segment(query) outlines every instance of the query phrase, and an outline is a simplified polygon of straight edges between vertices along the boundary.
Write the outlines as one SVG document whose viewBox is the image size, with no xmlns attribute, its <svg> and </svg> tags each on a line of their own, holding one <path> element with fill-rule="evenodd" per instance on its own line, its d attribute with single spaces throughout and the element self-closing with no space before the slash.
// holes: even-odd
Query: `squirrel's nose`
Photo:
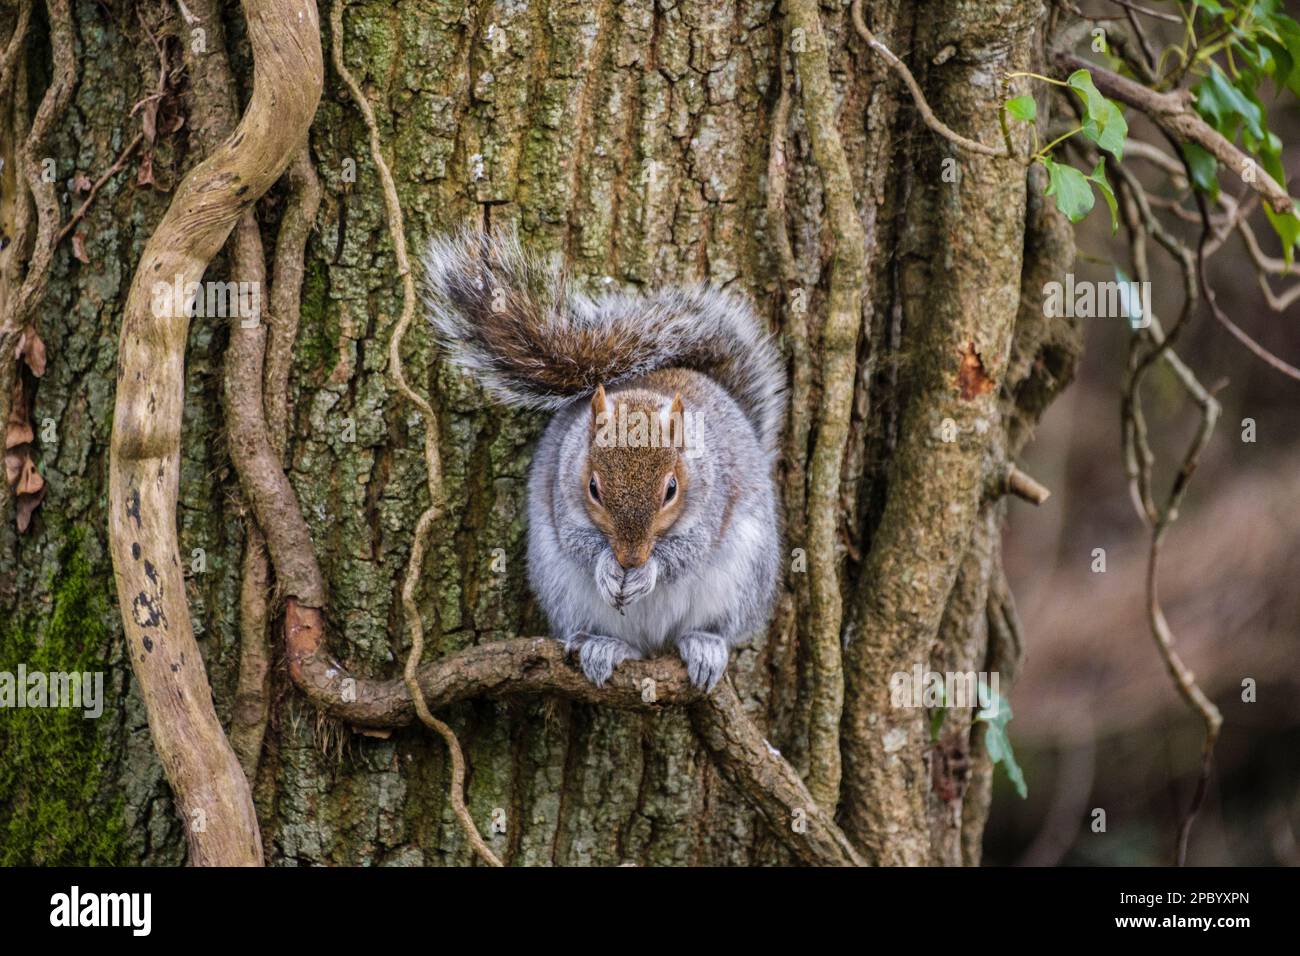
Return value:
<svg viewBox="0 0 1300 956">
<path fill-rule="evenodd" d="M 647 562 L 650 552 L 650 546 L 645 546 L 634 549 L 615 549 L 616 560 L 620 567 L 625 571 L 640 567 Z"/>
</svg>

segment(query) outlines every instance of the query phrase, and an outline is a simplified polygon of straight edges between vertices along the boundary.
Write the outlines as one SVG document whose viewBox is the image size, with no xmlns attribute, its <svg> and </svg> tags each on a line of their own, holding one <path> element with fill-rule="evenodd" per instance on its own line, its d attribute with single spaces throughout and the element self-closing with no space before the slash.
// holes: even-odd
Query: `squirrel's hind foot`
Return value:
<svg viewBox="0 0 1300 956">
<path fill-rule="evenodd" d="M 691 685 L 711 692 L 723 675 L 729 660 L 729 645 L 719 636 L 708 632 L 695 631 L 682 634 L 676 641 L 678 653 L 685 664 Z"/>
<path fill-rule="evenodd" d="M 614 668 L 624 660 L 639 660 L 642 656 L 638 650 L 618 638 L 576 632 L 563 639 L 566 653 L 577 651 L 580 665 L 587 678 L 597 687 L 602 687 L 612 675 Z"/>
</svg>

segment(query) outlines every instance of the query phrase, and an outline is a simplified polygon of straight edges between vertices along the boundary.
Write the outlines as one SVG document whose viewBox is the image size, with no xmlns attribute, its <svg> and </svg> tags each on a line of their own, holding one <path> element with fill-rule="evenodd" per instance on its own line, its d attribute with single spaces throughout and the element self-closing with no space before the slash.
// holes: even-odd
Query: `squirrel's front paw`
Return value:
<svg viewBox="0 0 1300 956">
<path fill-rule="evenodd" d="M 624 572 L 615 559 L 611 550 L 605 549 L 597 559 L 594 571 L 594 579 L 597 590 L 603 600 L 617 610 L 621 610 L 622 606 L 621 594 L 624 577 Z"/>
<path fill-rule="evenodd" d="M 624 573 L 620 595 L 620 603 L 622 607 L 629 606 L 652 592 L 656 584 L 658 571 L 658 562 L 652 557 L 644 564 L 639 567 L 629 569 Z"/>
<path fill-rule="evenodd" d="M 605 550 L 597 560 L 594 570 L 594 579 L 597 590 L 603 600 L 622 615 L 624 609 L 650 594 L 656 585 L 658 574 L 658 562 L 652 557 L 641 566 L 625 569 L 618 564 L 611 551 Z"/>
<path fill-rule="evenodd" d="M 598 687 L 602 687 L 612 675 L 615 666 L 625 660 L 638 660 L 642 657 L 636 649 L 619 639 L 605 636 L 574 633 L 565 637 L 564 644 L 566 653 L 577 651 L 580 664 L 585 675 Z"/>
<path fill-rule="evenodd" d="M 676 641 L 678 652 L 686 667 L 691 684 L 708 692 L 714 688 L 724 673 L 729 659 L 729 646 L 719 635 L 697 631 L 684 633 Z"/>
</svg>

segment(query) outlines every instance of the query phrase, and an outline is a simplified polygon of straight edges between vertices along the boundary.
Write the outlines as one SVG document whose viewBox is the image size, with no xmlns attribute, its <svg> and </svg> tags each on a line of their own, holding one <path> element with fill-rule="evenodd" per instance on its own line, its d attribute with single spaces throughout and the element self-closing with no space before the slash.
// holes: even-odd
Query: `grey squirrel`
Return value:
<svg viewBox="0 0 1300 956">
<path fill-rule="evenodd" d="M 435 335 L 454 361 L 506 404 L 555 411 L 534 455 L 529 478 L 528 566 L 530 582 L 555 633 L 595 685 L 603 685 L 619 663 L 676 649 L 694 686 L 712 690 L 726 669 L 730 649 L 767 624 L 779 575 L 780 547 L 774 471 L 785 402 L 784 371 L 777 349 L 744 299 L 708 286 L 666 287 L 642 297 L 613 292 L 592 297 L 572 289 L 561 268 L 524 253 L 513 230 L 466 231 L 432 241 L 424 258 L 423 293 Z"/>
</svg>

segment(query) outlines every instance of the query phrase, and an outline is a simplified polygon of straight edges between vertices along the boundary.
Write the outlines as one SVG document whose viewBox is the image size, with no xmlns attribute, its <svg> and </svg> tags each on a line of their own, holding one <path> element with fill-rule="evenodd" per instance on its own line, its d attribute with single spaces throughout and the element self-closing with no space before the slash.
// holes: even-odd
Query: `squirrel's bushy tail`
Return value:
<svg viewBox="0 0 1300 956">
<path fill-rule="evenodd" d="M 784 369 L 777 349 L 747 303 L 739 296 L 707 286 L 667 287 L 643 296 L 613 292 L 592 297 L 571 289 L 561 268 L 524 253 L 513 230 L 485 233 L 471 230 L 431 241 L 424 259 L 424 296 L 437 337 L 458 365 L 472 371 L 486 387 L 508 403 L 537 408 L 556 408 L 573 397 L 662 368 L 681 367 L 705 373 L 729 391 L 753 424 L 764 449 L 777 447 L 784 408 Z"/>
</svg>

